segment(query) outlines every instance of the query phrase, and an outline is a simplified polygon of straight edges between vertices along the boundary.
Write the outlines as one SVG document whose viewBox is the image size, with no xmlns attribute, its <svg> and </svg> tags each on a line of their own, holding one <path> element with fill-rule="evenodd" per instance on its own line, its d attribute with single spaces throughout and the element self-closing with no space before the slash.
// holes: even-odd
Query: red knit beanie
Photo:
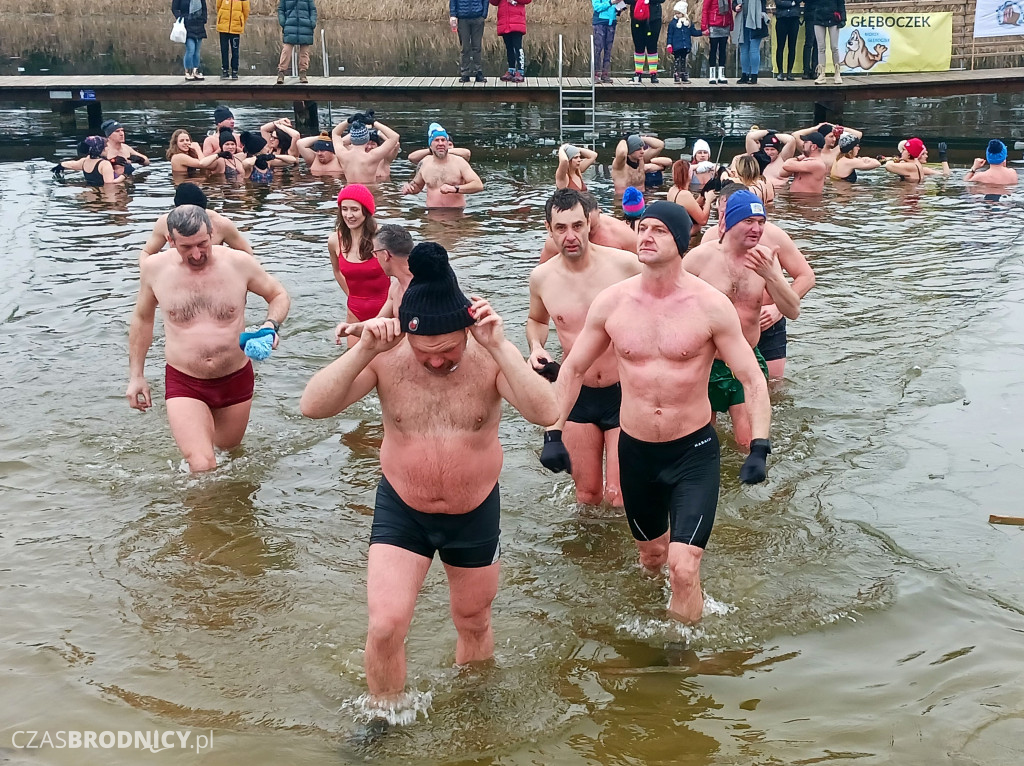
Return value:
<svg viewBox="0 0 1024 766">
<path fill-rule="evenodd" d="M 339 208 L 343 200 L 353 200 L 359 202 L 371 217 L 375 214 L 375 203 L 373 195 L 367 187 L 361 184 L 349 184 L 340 191 L 338 195 L 337 200 Z"/>
</svg>

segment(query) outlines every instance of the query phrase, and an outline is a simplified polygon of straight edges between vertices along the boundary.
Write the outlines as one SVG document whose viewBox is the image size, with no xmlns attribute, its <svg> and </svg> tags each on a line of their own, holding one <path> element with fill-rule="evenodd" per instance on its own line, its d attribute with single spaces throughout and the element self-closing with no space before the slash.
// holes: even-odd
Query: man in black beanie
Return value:
<svg viewBox="0 0 1024 766">
<path fill-rule="evenodd" d="M 718 355 L 730 366 L 746 390 L 754 437 L 764 440 L 766 451 L 750 454 L 739 475 L 744 484 L 765 481 L 770 409 L 766 382 L 743 335 L 735 308 L 722 293 L 682 268 L 682 257 L 688 246 L 692 223 L 682 206 L 662 201 L 648 205 L 637 226 L 638 256 L 643 268 L 639 278 L 617 283 L 601 292 L 591 305 L 583 331 L 562 365 L 557 384 L 561 428 L 578 396 L 586 372 L 610 345 L 616 356 L 622 392 L 619 447 L 620 480 L 627 520 L 639 550 L 641 564 L 653 574 L 669 563 L 670 616 L 690 624 L 701 619 L 704 602 L 699 576 L 700 563 L 714 523 L 720 480 L 719 441 L 712 425 L 707 389 L 712 362 Z"/>
<path fill-rule="evenodd" d="M 382 476 L 378 487 L 368 557 L 369 625 L 364 664 L 370 694 L 383 708 L 399 699 L 405 688 L 405 640 L 417 596 L 435 554 L 439 553 L 450 583 L 452 616 L 459 636 L 455 656 L 457 665 L 492 658 L 491 604 L 496 594 L 499 570 L 499 476 L 504 455 L 497 434 L 504 399 L 534 424 L 550 427 L 559 413 L 549 383 L 534 373 L 517 348 L 503 336 L 502 320 L 485 299 L 463 295 L 443 247 L 434 243 L 420 243 L 408 255 L 412 279 L 401 301 L 398 318 L 377 317 L 364 323 L 359 342 L 311 379 L 299 403 L 303 414 L 313 418 L 332 417 L 376 389 L 381 407 L 384 431 L 380 452 Z"/>
<path fill-rule="evenodd" d="M 211 237 L 213 245 L 223 245 L 236 250 L 240 250 L 252 255 L 253 251 L 251 245 L 232 222 L 218 212 L 208 209 L 208 198 L 199 186 L 191 182 L 184 182 L 175 187 L 174 208 L 184 205 L 193 205 L 203 208 L 207 213 L 213 227 Z M 140 253 L 140 264 L 148 257 L 162 250 L 170 241 L 166 222 L 168 214 L 163 214 L 156 221 L 150 236 L 142 247 Z"/>
<path fill-rule="evenodd" d="M 208 135 L 204 141 L 202 149 L 204 157 L 221 151 L 220 140 L 221 133 L 226 130 L 234 132 L 236 144 L 240 146 L 240 134 L 235 128 L 235 120 L 233 114 L 229 108 L 219 104 L 214 111 L 215 128 L 212 133 Z"/>
</svg>

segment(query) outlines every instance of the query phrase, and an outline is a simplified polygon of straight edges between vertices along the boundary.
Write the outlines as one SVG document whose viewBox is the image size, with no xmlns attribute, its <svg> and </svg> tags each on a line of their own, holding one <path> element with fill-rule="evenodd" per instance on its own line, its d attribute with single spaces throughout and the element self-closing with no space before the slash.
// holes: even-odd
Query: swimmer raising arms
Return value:
<svg viewBox="0 0 1024 766">
<path fill-rule="evenodd" d="M 403 186 L 402 193 L 407 195 L 419 193 L 427 188 L 427 208 L 465 208 L 465 195 L 482 191 L 483 182 L 465 159 L 449 154 L 449 138 L 447 133 L 438 123 L 432 123 L 428 131 L 430 154 L 420 162 L 413 180 Z"/>
</svg>

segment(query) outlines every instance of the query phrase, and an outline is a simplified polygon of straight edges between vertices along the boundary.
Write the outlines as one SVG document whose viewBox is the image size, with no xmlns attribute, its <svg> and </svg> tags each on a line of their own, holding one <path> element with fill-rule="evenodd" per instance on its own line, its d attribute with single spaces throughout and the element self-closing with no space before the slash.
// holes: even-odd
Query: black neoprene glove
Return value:
<svg viewBox="0 0 1024 766">
<path fill-rule="evenodd" d="M 133 153 L 129 157 L 129 161 L 133 163 L 140 164 L 144 163 L 145 159 L 140 155 Z"/>
<path fill-rule="evenodd" d="M 544 378 L 550 382 L 556 382 L 560 368 L 560 363 L 553 361 L 548 361 L 539 369 L 535 368 L 535 371 Z"/>
<path fill-rule="evenodd" d="M 367 125 L 372 125 L 375 121 L 375 111 L 371 109 L 364 112 L 363 117 L 366 118 L 362 121 Z"/>
<path fill-rule="evenodd" d="M 268 166 L 269 161 L 276 159 L 276 155 L 272 154 L 257 154 L 255 160 L 255 166 L 261 170 L 266 170 Z"/>
<path fill-rule="evenodd" d="M 51 171 L 54 176 L 59 178 L 63 178 L 63 176 L 65 169 L 61 164 L 57 164 L 51 168 Z"/>
<path fill-rule="evenodd" d="M 231 152 L 226 150 L 221 150 L 223 151 L 218 152 L 218 156 L 224 159 L 230 159 L 234 156 Z"/>
<path fill-rule="evenodd" d="M 938 145 L 938 158 L 940 162 L 946 162 L 947 158 L 948 146 L 946 142 L 940 142 Z"/>
<path fill-rule="evenodd" d="M 563 471 L 572 474 L 572 466 L 569 454 L 562 441 L 562 430 L 557 430 L 546 431 L 544 437 L 544 445 L 540 458 L 542 465 L 550 471 L 557 473 Z"/>
<path fill-rule="evenodd" d="M 757 484 L 765 481 L 767 474 L 766 460 L 771 451 L 770 441 L 766 439 L 753 439 L 750 444 L 750 452 L 740 470 L 740 481 L 745 484 Z"/>
</svg>

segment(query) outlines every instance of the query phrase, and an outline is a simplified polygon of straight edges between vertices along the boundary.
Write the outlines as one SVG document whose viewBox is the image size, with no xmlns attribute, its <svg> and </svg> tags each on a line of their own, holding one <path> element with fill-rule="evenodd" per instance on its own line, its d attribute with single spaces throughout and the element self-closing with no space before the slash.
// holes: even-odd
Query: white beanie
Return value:
<svg viewBox="0 0 1024 766">
<path fill-rule="evenodd" d="M 699 139 L 694 142 L 693 147 L 693 155 L 700 151 L 705 151 L 709 153 L 711 152 L 709 144 L 703 139 Z"/>
<path fill-rule="evenodd" d="M 687 13 L 687 4 L 686 0 L 678 0 L 673 7 L 673 11 L 681 14 L 685 16 Z"/>
</svg>

